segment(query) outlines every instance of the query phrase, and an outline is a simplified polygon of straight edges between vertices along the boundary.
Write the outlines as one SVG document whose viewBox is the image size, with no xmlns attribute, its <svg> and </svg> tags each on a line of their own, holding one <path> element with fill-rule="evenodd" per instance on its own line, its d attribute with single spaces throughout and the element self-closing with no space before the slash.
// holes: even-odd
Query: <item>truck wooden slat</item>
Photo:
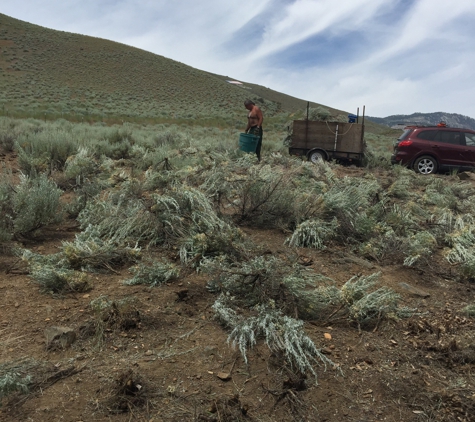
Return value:
<svg viewBox="0 0 475 422">
<path fill-rule="evenodd" d="M 361 154 L 364 148 L 363 135 L 363 126 L 359 124 L 347 123 L 326 122 L 306 121 L 293 121 L 292 148 L 312 149 L 316 148 L 320 148 L 329 152 L 334 151 Z M 335 149 L 335 135 L 338 124 L 338 135 Z"/>
</svg>

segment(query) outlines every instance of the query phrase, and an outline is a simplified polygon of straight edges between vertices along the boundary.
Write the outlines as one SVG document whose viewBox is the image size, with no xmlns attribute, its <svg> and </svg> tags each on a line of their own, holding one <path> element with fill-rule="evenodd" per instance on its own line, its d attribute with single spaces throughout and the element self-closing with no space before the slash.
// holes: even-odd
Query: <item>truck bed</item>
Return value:
<svg viewBox="0 0 475 422">
<path fill-rule="evenodd" d="M 329 153 L 334 152 L 357 154 L 362 154 L 364 151 L 364 141 L 363 137 L 364 131 L 364 125 L 353 123 L 322 122 L 320 121 L 295 120 L 293 124 L 292 141 L 290 147 L 305 150 L 311 150 L 317 148 L 323 149 Z M 338 127 L 338 136 L 335 135 Z"/>
</svg>

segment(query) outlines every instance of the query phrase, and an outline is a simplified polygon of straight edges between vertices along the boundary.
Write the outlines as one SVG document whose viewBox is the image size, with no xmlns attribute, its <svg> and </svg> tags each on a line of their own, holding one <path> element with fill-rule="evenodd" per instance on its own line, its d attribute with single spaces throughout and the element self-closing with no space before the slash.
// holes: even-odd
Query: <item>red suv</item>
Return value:
<svg viewBox="0 0 475 422">
<path fill-rule="evenodd" d="M 464 169 L 471 169 L 475 168 L 475 131 L 468 129 L 454 128 L 441 125 L 436 126 L 407 126 L 402 135 L 398 138 L 394 148 L 394 153 L 391 158 L 391 164 L 401 164 L 412 168 L 417 172 L 423 174 L 431 174 L 435 173 L 439 170 Z"/>
</svg>

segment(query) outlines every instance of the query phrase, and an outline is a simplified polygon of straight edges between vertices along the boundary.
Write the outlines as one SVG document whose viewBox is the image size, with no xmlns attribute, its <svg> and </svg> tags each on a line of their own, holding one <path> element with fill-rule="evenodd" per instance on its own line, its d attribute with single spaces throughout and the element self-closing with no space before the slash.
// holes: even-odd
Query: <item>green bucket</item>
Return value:
<svg viewBox="0 0 475 422">
<path fill-rule="evenodd" d="M 241 133 L 239 139 L 239 146 L 241 151 L 248 152 L 255 152 L 258 144 L 259 137 L 253 134 L 243 133 Z"/>
</svg>

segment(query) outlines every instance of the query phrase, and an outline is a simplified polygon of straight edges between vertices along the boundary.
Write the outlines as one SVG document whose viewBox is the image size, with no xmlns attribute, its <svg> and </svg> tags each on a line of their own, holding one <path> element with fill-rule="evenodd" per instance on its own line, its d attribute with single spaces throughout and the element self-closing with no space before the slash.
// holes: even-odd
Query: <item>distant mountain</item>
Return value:
<svg viewBox="0 0 475 422">
<path fill-rule="evenodd" d="M 422 125 L 435 125 L 441 121 L 445 121 L 448 126 L 466 128 L 475 130 L 475 119 L 459 114 L 439 112 L 432 113 L 414 113 L 410 115 L 392 115 L 384 118 L 374 117 L 365 117 L 369 120 L 379 124 L 397 128 L 403 125 L 417 124 Z"/>
</svg>

